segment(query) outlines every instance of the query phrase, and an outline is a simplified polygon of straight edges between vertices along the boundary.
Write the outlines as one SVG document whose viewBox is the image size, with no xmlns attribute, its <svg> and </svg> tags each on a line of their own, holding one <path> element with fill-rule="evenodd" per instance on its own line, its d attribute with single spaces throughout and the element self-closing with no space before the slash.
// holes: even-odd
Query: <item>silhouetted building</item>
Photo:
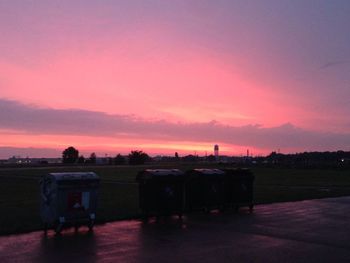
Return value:
<svg viewBox="0 0 350 263">
<path fill-rule="evenodd" d="M 219 145 L 214 145 L 214 154 L 217 161 L 219 158 Z"/>
</svg>

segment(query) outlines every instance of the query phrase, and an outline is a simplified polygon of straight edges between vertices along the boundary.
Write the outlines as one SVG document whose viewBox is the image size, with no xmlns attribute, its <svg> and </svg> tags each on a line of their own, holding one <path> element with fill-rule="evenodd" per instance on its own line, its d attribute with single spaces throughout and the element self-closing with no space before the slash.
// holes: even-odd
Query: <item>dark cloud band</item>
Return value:
<svg viewBox="0 0 350 263">
<path fill-rule="evenodd" d="M 203 123 L 174 123 L 164 120 L 154 121 L 150 121 L 126 115 L 113 115 L 101 112 L 92 111 L 77 109 L 61 109 L 41 108 L 34 105 L 27 105 L 12 100 L 0 99 L 0 129 L 13 130 L 30 134 L 72 135 L 85 136 L 116 137 L 162 140 L 206 142 L 219 142 L 223 143 L 272 149 L 281 148 L 308 149 L 345 149 L 350 146 L 350 134 L 324 133 L 304 130 L 289 123 L 276 127 L 266 128 L 259 125 L 248 125 L 239 127 L 224 125 L 214 121 Z"/>
</svg>

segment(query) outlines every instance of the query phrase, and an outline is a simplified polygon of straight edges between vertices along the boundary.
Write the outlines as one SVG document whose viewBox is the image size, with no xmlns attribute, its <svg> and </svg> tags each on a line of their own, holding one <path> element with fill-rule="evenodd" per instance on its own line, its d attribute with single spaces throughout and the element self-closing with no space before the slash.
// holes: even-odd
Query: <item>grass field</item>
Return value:
<svg viewBox="0 0 350 263">
<path fill-rule="evenodd" d="M 146 168 L 155 168 L 150 166 L 97 166 L 81 167 L 76 166 L 72 167 L 53 167 L 31 168 L 0 168 L 0 235 L 23 232 L 40 229 L 42 225 L 39 217 L 39 186 L 38 182 L 41 176 L 51 172 L 78 171 L 92 171 L 97 173 L 102 179 L 101 183 L 98 216 L 98 222 L 102 223 L 125 218 L 133 218 L 139 216 L 138 203 L 138 188 L 135 179 L 137 172 Z M 350 170 L 312 170 L 269 168 L 252 168 L 256 178 L 255 182 L 254 199 L 255 203 L 268 203 L 301 200 L 337 196 L 350 195 Z M 204 165 L 181 164 L 176 167 L 185 170 L 197 167 L 204 167 Z M 167 166 L 157 166 L 156 168 L 167 168 Z M 206 167 L 214 167 L 212 164 Z"/>
</svg>

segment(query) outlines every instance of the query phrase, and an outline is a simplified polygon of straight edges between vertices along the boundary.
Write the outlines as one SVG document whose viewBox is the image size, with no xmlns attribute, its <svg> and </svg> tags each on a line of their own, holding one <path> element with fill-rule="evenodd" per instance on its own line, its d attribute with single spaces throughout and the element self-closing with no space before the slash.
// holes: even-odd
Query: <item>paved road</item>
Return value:
<svg viewBox="0 0 350 263">
<path fill-rule="evenodd" d="M 276 262 L 280 263 L 295 262 L 350 262 L 350 197 L 325 199 L 257 206 L 255 212 L 251 214 L 244 210 L 237 214 L 198 214 L 185 217 L 181 223 L 174 217 L 157 223 L 152 221 L 147 224 L 136 221 L 123 221 L 111 223 L 96 227 L 94 233 L 89 233 L 85 228 L 76 233 L 72 230 L 67 230 L 60 236 L 55 236 L 52 232 L 45 238 L 42 232 L 36 232 L 20 235 L 0 237 L 0 262 L 7 262 Z"/>
</svg>

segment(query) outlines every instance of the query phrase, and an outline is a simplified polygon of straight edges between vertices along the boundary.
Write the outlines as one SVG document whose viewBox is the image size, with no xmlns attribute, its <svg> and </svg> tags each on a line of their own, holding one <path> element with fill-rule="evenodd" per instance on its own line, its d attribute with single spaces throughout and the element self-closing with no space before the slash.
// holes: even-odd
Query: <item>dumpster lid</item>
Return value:
<svg viewBox="0 0 350 263">
<path fill-rule="evenodd" d="M 143 172 L 149 173 L 153 175 L 159 176 L 170 175 L 182 175 L 184 174 L 181 170 L 177 169 L 147 169 Z"/>
<path fill-rule="evenodd" d="M 196 171 L 194 172 L 199 173 L 205 175 L 212 175 L 216 174 L 221 175 L 225 173 L 225 172 L 219 169 L 212 169 L 203 168 L 199 169 L 195 169 L 192 171 Z"/>
<path fill-rule="evenodd" d="M 252 171 L 248 168 L 222 168 L 222 170 L 228 174 L 232 175 L 233 176 L 253 176 L 253 175 Z"/>
<path fill-rule="evenodd" d="M 142 171 L 138 174 L 136 179 L 149 179 L 154 177 L 169 176 L 183 176 L 184 174 L 185 173 L 178 169 L 147 169 Z"/>
<path fill-rule="evenodd" d="M 57 181 L 64 181 L 83 180 L 99 180 L 99 176 L 96 173 L 92 172 L 63 172 L 61 173 L 49 173 L 48 176 L 52 177 Z"/>
<path fill-rule="evenodd" d="M 251 171 L 251 169 L 243 167 L 244 168 L 240 167 L 232 167 L 234 168 L 230 167 L 232 168 L 221 168 L 221 170 L 226 171 Z"/>
</svg>

